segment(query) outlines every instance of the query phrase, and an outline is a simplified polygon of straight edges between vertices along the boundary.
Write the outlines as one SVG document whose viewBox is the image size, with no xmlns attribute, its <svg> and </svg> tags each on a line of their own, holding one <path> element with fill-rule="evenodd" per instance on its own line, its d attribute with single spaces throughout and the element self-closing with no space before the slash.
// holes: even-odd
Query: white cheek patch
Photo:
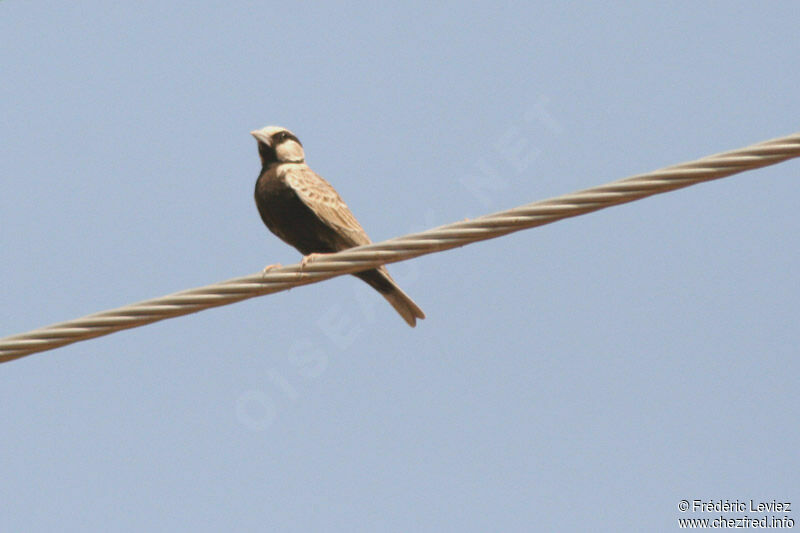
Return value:
<svg viewBox="0 0 800 533">
<path fill-rule="evenodd" d="M 276 154 L 279 161 L 286 162 L 302 162 L 304 159 L 304 152 L 301 146 L 293 140 L 288 140 L 283 142 L 276 147 Z"/>
</svg>

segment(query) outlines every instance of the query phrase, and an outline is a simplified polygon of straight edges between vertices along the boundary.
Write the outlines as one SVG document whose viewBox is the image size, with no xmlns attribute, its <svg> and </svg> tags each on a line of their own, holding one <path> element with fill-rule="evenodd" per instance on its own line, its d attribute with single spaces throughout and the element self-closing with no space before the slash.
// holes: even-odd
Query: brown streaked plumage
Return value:
<svg viewBox="0 0 800 533">
<path fill-rule="evenodd" d="M 255 189 L 255 201 L 262 219 L 268 228 L 282 240 L 298 249 L 305 256 L 316 253 L 330 253 L 370 243 L 370 239 L 348 207 L 330 184 L 306 165 L 302 145 L 295 135 L 283 128 L 273 126 L 250 132 L 257 139 L 262 167 Z M 398 287 L 384 266 L 375 269 L 354 274 L 374 288 L 389 302 L 410 326 L 414 327 L 417 319 L 425 318 L 423 311 Z"/>
</svg>

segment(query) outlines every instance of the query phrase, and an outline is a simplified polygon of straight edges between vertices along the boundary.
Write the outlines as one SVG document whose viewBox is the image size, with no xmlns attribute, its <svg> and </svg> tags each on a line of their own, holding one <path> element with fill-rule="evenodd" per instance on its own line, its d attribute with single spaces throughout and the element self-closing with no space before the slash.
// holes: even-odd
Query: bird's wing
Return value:
<svg viewBox="0 0 800 533">
<path fill-rule="evenodd" d="M 285 176 L 286 183 L 290 186 L 305 205 L 312 210 L 321 221 L 333 229 L 352 246 L 366 245 L 371 242 L 365 231 L 356 219 L 348 207 L 333 187 L 324 179 L 309 168 L 305 167 L 288 171 Z"/>
</svg>

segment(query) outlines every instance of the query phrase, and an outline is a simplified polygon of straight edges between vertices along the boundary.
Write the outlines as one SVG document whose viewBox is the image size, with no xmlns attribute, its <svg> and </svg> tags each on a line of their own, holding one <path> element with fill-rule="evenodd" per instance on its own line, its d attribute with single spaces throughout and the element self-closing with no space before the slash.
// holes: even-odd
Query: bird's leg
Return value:
<svg viewBox="0 0 800 533">
<path fill-rule="evenodd" d="M 300 263 L 301 269 L 302 270 L 305 268 L 308 263 L 312 262 L 317 258 L 327 254 L 321 253 L 310 253 L 312 254 L 305 255 L 301 261 Z"/>
<path fill-rule="evenodd" d="M 266 274 L 270 271 L 276 268 L 283 266 L 279 263 L 274 263 L 276 264 L 271 264 L 266 266 L 262 271 L 262 274 Z"/>
</svg>

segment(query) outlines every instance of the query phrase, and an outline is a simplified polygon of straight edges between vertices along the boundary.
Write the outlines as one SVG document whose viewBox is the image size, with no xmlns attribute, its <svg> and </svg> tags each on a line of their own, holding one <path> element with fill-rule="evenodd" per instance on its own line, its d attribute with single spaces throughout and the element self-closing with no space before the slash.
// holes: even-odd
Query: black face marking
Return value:
<svg viewBox="0 0 800 533">
<path fill-rule="evenodd" d="M 273 135 L 272 140 L 273 145 L 277 146 L 279 144 L 288 140 L 292 140 L 296 142 L 302 147 L 302 143 L 291 133 L 287 131 L 279 131 Z"/>
<path fill-rule="evenodd" d="M 302 145 L 299 140 L 291 133 L 285 130 L 281 130 L 273 134 L 270 138 L 269 144 L 259 141 L 258 144 L 259 155 L 262 162 L 262 168 L 268 167 L 279 162 L 276 150 L 277 146 L 287 141 L 293 141 L 302 147 Z"/>
<path fill-rule="evenodd" d="M 277 155 L 275 149 L 271 146 L 260 141 L 259 140 L 258 145 L 259 155 L 261 159 L 263 167 L 267 167 L 272 164 L 278 162 Z"/>
</svg>

